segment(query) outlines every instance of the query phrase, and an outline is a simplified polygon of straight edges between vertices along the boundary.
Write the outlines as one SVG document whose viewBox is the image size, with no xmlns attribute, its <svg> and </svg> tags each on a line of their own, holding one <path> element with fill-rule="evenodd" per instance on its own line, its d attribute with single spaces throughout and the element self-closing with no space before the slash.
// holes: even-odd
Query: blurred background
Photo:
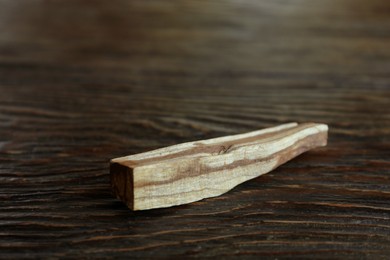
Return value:
<svg viewBox="0 0 390 260">
<path fill-rule="evenodd" d="M 0 195 L 4 198 L 0 214 L 0 249 L 7 258 L 28 256 L 43 257 L 82 257 L 167 256 L 297 256 L 368 256 L 387 257 L 389 251 L 389 221 L 390 51 L 390 0 L 215 0 L 151 1 L 0 0 Z M 187 141 L 245 132 L 292 121 L 327 123 L 330 127 L 329 145 L 326 149 L 308 153 L 265 176 L 242 185 L 222 197 L 173 208 L 145 213 L 133 213 L 111 196 L 109 189 L 108 161 L 112 158 Z"/>
<path fill-rule="evenodd" d="M 136 114 L 156 125 L 186 134 L 193 134 L 205 135 L 202 131 L 235 132 L 287 121 L 322 121 L 333 124 L 333 131 L 347 133 L 351 126 L 365 131 L 354 134 L 366 135 L 373 121 L 385 120 L 383 113 L 388 104 L 390 44 L 390 4 L 384 0 L 362 1 L 351 0 L 333 1 L 302 0 L 298 1 L 147 1 L 117 1 L 110 3 L 103 1 L 30 1 L 5 1 L 0 2 L 0 45 L 2 104 L 22 98 L 24 106 L 36 109 L 50 109 L 51 113 L 73 112 L 76 105 L 78 115 L 89 119 L 119 117 L 118 122 L 103 122 L 101 126 L 125 124 L 129 127 L 127 119 Z M 172 129 L 170 123 L 178 123 L 182 129 Z M 193 132 L 191 124 L 199 126 L 201 132 Z M 355 113 L 356 120 L 351 120 L 351 113 Z M 17 84 L 18 92 L 13 88 Z"/>
</svg>

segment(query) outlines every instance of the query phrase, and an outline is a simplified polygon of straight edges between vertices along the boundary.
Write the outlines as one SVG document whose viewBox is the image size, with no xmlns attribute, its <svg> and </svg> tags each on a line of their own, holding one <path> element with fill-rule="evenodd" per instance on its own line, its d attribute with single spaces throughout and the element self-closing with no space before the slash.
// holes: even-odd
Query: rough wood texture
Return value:
<svg viewBox="0 0 390 260">
<path fill-rule="evenodd" d="M 68 258 L 119 257 L 205 257 L 302 258 L 385 259 L 390 255 L 390 115 L 390 0 L 356 0 L 194 1 L 85 1 L 1 0 L 0 8 L 0 257 L 7 259 L 22 257 Z M 222 196 L 171 208 L 132 212 L 111 194 L 108 167 L 109 159 L 128 154 L 134 154 L 184 142 L 241 133 L 293 121 L 327 123 L 330 127 L 328 147 L 306 153 L 263 176 L 242 184 Z"/>
<path fill-rule="evenodd" d="M 112 189 L 117 198 L 125 202 L 128 207 L 133 210 L 141 210 L 174 206 L 188 203 L 223 194 L 242 183 L 266 173 L 304 152 L 314 148 L 327 145 L 327 125 L 310 123 L 303 124 L 291 123 L 248 133 L 185 143 L 171 146 L 144 153 L 117 158 L 111 160 L 110 175 Z"/>
</svg>

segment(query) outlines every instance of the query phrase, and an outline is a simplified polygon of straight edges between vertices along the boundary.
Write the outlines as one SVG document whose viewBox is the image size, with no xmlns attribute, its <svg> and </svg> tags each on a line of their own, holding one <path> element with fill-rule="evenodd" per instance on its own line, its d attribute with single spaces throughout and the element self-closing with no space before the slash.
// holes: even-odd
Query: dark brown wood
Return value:
<svg viewBox="0 0 390 260">
<path fill-rule="evenodd" d="M 81 1 L 5 0 L 0 4 L 0 258 L 43 257 L 47 258 L 140 257 L 192 257 L 351 258 L 386 259 L 390 253 L 390 1 L 384 0 L 227 1 Z M 268 174 L 241 185 L 222 196 L 167 209 L 132 212 L 110 193 L 109 159 L 126 154 L 137 153 L 178 143 L 246 132 L 291 121 L 327 123 L 330 128 L 328 147 L 306 153 Z"/>
</svg>

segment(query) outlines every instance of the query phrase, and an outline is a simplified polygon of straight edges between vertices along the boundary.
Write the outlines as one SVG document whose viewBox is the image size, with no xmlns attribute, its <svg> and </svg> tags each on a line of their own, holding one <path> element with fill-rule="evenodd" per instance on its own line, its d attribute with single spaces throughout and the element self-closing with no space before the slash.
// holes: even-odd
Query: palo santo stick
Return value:
<svg viewBox="0 0 390 260">
<path fill-rule="evenodd" d="M 112 189 L 117 197 L 126 203 L 131 210 L 141 210 L 173 206 L 188 203 L 223 194 L 239 184 L 264 174 L 302 153 L 311 149 L 326 145 L 328 126 L 323 124 L 309 123 L 302 124 L 291 123 L 248 133 L 180 144 L 130 156 L 122 157 L 111 160 L 110 172 Z"/>
</svg>

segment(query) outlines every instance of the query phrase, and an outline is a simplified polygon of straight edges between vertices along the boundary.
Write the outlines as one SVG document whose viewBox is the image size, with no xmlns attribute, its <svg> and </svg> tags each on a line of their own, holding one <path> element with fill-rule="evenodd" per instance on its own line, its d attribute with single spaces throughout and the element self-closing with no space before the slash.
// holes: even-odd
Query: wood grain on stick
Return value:
<svg viewBox="0 0 390 260">
<path fill-rule="evenodd" d="M 312 123 L 299 124 L 295 123 L 290 123 L 274 127 L 248 133 L 180 144 L 143 153 L 114 159 L 111 162 L 111 185 L 116 196 L 125 202 L 131 210 L 141 210 L 179 205 L 196 201 L 206 198 L 220 195 L 230 190 L 239 184 L 264 174 L 302 153 L 311 149 L 326 145 L 328 125 Z"/>
</svg>

